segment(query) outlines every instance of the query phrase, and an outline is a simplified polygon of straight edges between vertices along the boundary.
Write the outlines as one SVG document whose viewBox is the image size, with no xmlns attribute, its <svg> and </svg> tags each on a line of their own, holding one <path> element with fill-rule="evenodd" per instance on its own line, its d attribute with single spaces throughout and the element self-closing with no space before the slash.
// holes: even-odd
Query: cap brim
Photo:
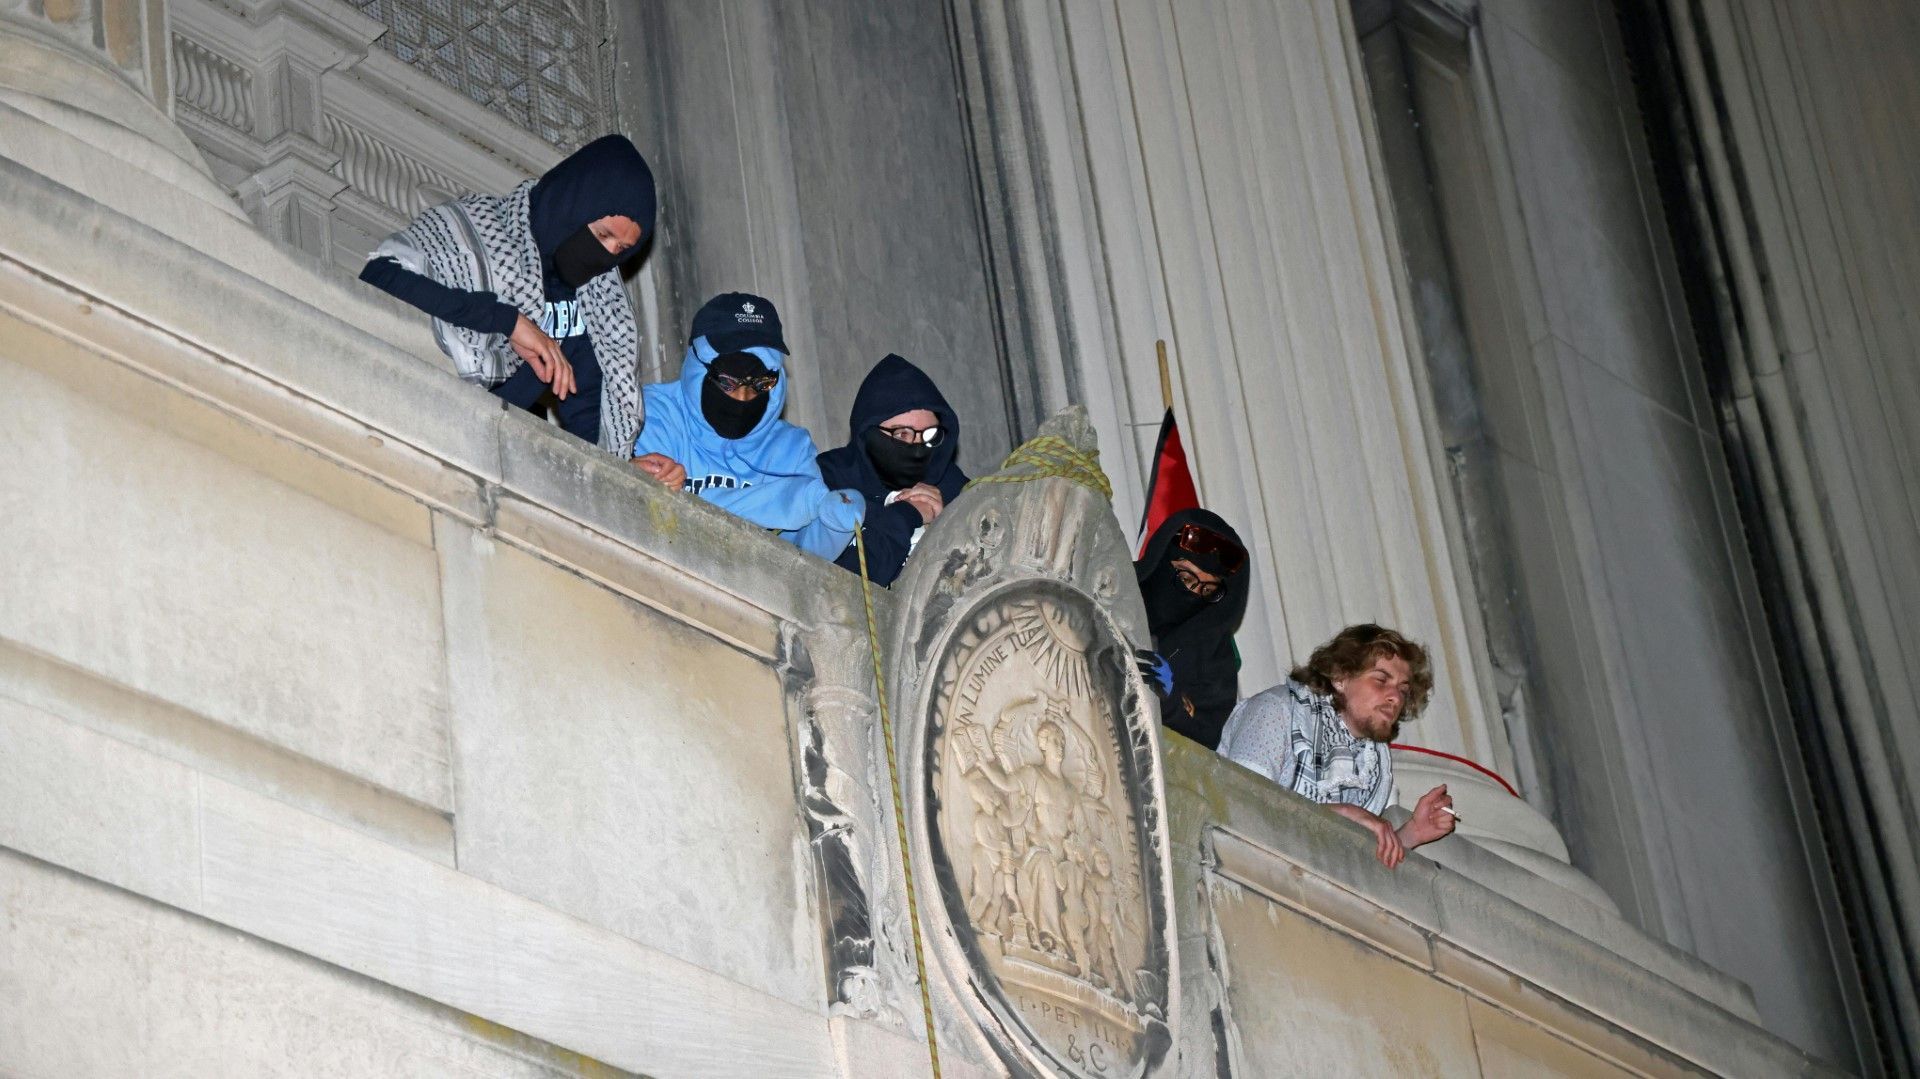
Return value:
<svg viewBox="0 0 1920 1079">
<path fill-rule="evenodd" d="M 730 331 L 706 335 L 709 345 L 718 353 L 741 351 L 753 347 L 769 347 L 789 356 L 790 352 L 781 336 L 763 331 L 745 330 L 741 331 Z"/>
</svg>

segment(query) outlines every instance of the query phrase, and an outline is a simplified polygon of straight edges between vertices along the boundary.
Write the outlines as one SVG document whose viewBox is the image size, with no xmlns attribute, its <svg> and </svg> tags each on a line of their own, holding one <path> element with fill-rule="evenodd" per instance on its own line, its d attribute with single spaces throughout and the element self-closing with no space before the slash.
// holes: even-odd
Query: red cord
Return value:
<svg viewBox="0 0 1920 1079">
<path fill-rule="evenodd" d="M 1399 743 L 1390 743 L 1391 749 L 1430 755 L 1442 758 L 1465 765 L 1491 778 L 1500 784 L 1508 793 L 1516 798 L 1520 797 L 1516 789 L 1502 776 L 1481 764 L 1464 757 L 1438 750 Z"/>
</svg>

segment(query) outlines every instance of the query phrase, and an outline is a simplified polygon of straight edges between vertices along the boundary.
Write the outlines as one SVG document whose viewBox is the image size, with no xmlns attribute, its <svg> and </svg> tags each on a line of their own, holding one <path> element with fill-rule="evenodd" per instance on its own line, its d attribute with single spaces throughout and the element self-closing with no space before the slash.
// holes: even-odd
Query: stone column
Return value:
<svg viewBox="0 0 1920 1079">
<path fill-rule="evenodd" d="M 165 0 L 7 0 L 0 4 L 0 18 L 13 25 L 8 30 L 31 28 L 50 43 L 59 42 L 120 76 L 163 110 L 170 113 L 171 91 L 166 53 L 167 15 Z"/>
<path fill-rule="evenodd" d="M 166 54 L 166 9 L 159 0 L 0 0 L 0 155 L 164 230 L 168 216 L 160 211 L 167 201 L 185 195 L 239 216 L 238 208 L 211 176 L 202 156 L 171 119 L 171 95 Z"/>
<path fill-rule="evenodd" d="M 362 61 L 386 27 L 340 3 L 264 3 L 244 1 L 230 5 L 183 3 L 175 16 L 183 31 L 173 44 L 183 100 L 193 106 L 189 122 L 194 133 L 226 165 L 222 178 L 262 230 L 287 244 L 324 259 L 330 255 L 330 222 L 337 196 L 352 183 L 338 168 L 343 153 L 329 121 L 324 79 L 332 72 Z"/>
<path fill-rule="evenodd" d="M 1007 298 L 1034 338 L 1018 347 L 1066 369 L 1040 379 L 1085 402 L 1107 445 L 1120 521 L 1138 522 L 1145 470 L 1162 411 L 1154 340 L 1168 341 L 1174 399 L 1203 500 L 1249 538 L 1254 595 L 1240 635 L 1243 694 L 1266 688 L 1342 625 L 1370 620 L 1393 625 L 1434 648 L 1440 694 L 1410 738 L 1509 770 L 1507 737 L 1482 700 L 1414 369 L 1369 156 L 1369 121 L 1346 0 L 1185 5 L 1173 0 L 1106 5 L 971 0 L 955 6 L 987 178 L 1012 208 L 998 235 L 1010 248 Z"/>
<path fill-rule="evenodd" d="M 1253 554 L 1253 598 L 1240 637 L 1243 695 L 1262 690 L 1345 623 L 1391 623 L 1433 648 L 1438 692 L 1427 713 L 1401 739 L 1461 755 L 1513 776 L 1514 756 L 1474 655 L 1472 582 L 1447 527 L 1414 329 L 1404 317 L 1353 27 L 1344 0 L 1188 6 L 1168 1 L 1070 6 L 1024 0 L 964 0 L 954 5 L 984 181 L 1009 211 L 992 225 L 1010 325 L 1029 337 L 1016 345 L 1049 371 L 1040 380 L 1082 400 L 1106 443 L 1119 520 L 1137 522 L 1146 469 L 1162 409 L 1153 341 L 1167 339 L 1174 363 L 1175 401 L 1205 503 L 1239 526 Z M 1565 842 L 1547 817 L 1468 767 L 1420 756 L 1400 780 L 1406 806 L 1441 781 L 1473 805 L 1464 835 L 1608 910 L 1613 903 L 1569 863 Z"/>
</svg>

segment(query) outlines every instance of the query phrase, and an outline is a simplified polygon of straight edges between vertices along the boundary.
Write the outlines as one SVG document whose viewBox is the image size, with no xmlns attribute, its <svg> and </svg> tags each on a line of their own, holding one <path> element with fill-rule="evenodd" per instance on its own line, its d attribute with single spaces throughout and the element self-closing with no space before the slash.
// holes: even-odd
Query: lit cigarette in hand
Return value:
<svg viewBox="0 0 1920 1079">
<path fill-rule="evenodd" d="M 1465 819 L 1456 811 L 1449 806 L 1439 806 L 1438 808 L 1452 816 L 1457 820 Z"/>
</svg>

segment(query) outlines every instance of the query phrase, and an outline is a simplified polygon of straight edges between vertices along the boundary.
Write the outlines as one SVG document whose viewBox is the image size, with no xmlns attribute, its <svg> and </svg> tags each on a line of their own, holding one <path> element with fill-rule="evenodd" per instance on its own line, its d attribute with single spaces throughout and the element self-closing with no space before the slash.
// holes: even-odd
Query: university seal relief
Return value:
<svg viewBox="0 0 1920 1079">
<path fill-rule="evenodd" d="M 1163 796 L 1154 718 L 1132 664 L 1132 640 L 1144 638 L 1144 616 L 1132 589 L 1115 587 L 1132 576 L 1124 542 L 1103 495 L 1062 478 L 1043 476 L 976 488 L 930 531 L 908 579 L 910 615 L 897 630 L 896 681 L 914 712 L 901 731 L 922 918 L 929 936 L 929 978 L 966 1028 L 978 1032 L 985 1054 L 1014 1074 L 1120 1077 L 1154 1074 L 1170 1045 L 1174 978 Z M 1048 424 L 1091 439 L 1068 420 Z"/>
</svg>

